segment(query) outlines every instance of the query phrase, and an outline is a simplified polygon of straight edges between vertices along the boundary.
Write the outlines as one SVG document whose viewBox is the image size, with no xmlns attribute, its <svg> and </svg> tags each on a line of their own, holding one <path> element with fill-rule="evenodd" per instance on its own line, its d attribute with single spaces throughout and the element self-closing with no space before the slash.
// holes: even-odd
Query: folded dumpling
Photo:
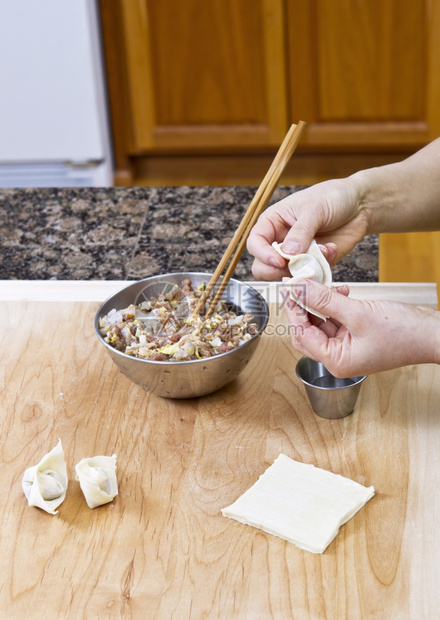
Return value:
<svg viewBox="0 0 440 620">
<path fill-rule="evenodd" d="M 274 242 L 272 245 L 277 252 L 284 258 L 289 261 L 288 267 L 292 277 L 284 281 L 286 288 L 290 289 L 290 295 L 292 299 L 308 312 L 325 320 L 327 317 L 323 314 L 317 311 L 310 309 L 306 304 L 299 301 L 293 293 L 291 286 L 297 281 L 304 278 L 311 279 L 330 287 L 332 281 L 332 273 L 328 262 L 320 250 L 314 239 L 306 253 L 295 255 L 289 255 L 282 251 L 281 244 Z"/>
<path fill-rule="evenodd" d="M 62 447 L 61 440 L 57 444 L 54 449 L 44 456 L 38 464 L 27 469 L 24 474 L 22 481 L 22 488 L 30 506 L 35 506 L 40 508 L 51 514 L 56 514 L 58 506 L 64 501 L 68 484 L 67 470 Z"/>
<path fill-rule="evenodd" d="M 107 503 L 111 502 L 118 493 L 118 489 L 116 475 L 116 454 L 110 456 L 97 456 L 83 459 L 75 466 L 76 474 L 76 478 L 79 482 L 87 503 L 90 508 L 94 508 Z"/>
</svg>

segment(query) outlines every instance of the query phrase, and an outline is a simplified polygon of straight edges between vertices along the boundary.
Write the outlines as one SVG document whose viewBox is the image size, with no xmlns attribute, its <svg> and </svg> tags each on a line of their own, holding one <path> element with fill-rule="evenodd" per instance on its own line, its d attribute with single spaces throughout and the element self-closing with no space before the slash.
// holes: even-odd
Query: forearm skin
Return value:
<svg viewBox="0 0 440 620">
<path fill-rule="evenodd" d="M 367 213 L 368 233 L 399 232 L 415 232 L 440 230 L 440 137 L 404 161 L 386 166 L 364 170 L 354 174 L 351 179 L 357 185 L 360 198 L 359 207 Z"/>
</svg>

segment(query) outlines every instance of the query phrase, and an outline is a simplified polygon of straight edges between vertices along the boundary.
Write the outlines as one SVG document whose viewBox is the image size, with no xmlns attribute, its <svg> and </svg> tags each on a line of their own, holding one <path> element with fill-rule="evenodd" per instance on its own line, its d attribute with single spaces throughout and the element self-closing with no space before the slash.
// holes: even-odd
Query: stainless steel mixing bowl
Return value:
<svg viewBox="0 0 440 620">
<path fill-rule="evenodd" d="M 208 358 L 188 361 L 154 361 L 135 358 L 118 351 L 105 342 L 99 331 L 98 320 L 112 309 L 123 309 L 132 303 L 137 304 L 147 300 L 165 290 L 171 290 L 174 285 L 186 278 L 190 279 L 194 287 L 209 281 L 211 273 L 182 272 L 149 277 L 131 284 L 105 300 L 98 310 L 95 317 L 95 331 L 99 340 L 106 348 L 112 359 L 119 369 L 126 377 L 146 390 L 162 397 L 178 399 L 199 397 L 216 391 L 235 379 L 246 366 L 257 348 L 261 335 L 265 328 L 269 317 L 269 308 L 261 294 L 248 285 L 233 279 L 230 280 L 223 295 L 226 300 L 242 312 L 249 311 L 253 314 L 255 322 L 258 326 L 258 332 L 247 342 L 231 351 Z"/>
</svg>

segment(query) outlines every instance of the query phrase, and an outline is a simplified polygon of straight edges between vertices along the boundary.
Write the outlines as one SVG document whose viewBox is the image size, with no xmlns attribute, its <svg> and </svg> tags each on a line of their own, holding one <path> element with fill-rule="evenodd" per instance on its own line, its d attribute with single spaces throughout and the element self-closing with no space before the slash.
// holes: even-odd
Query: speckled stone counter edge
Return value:
<svg viewBox="0 0 440 620">
<path fill-rule="evenodd" d="M 213 271 L 254 195 L 256 187 L 182 187 L 76 188 L 0 189 L 0 279 L 57 280 L 130 280 L 173 271 Z M 378 236 L 368 236 L 332 270 L 336 281 L 376 282 L 378 278 Z M 243 280 L 252 280 L 252 257 L 245 252 L 233 276 Z M 271 204 L 302 188 L 283 186 L 276 189 Z"/>
</svg>

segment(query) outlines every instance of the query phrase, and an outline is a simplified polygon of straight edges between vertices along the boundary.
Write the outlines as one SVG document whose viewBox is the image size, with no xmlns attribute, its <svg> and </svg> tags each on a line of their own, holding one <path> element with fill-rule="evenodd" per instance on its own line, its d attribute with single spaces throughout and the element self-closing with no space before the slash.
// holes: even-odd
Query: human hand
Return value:
<svg viewBox="0 0 440 620">
<path fill-rule="evenodd" d="M 426 363 L 440 363 L 440 313 L 430 308 L 383 300 L 373 301 L 350 299 L 347 285 L 332 289 L 310 280 L 304 280 L 294 285 L 294 292 L 300 301 L 330 317 L 326 322 L 309 314 L 294 302 L 286 292 L 287 301 L 286 309 L 293 346 L 305 355 L 322 363 L 334 376 L 342 378 L 374 373 L 411 364 Z"/>
<path fill-rule="evenodd" d="M 331 266 L 348 253 L 368 232 L 368 217 L 362 205 L 362 185 L 358 181 L 355 175 L 346 179 L 327 181 L 294 193 L 270 207 L 262 214 L 250 233 L 247 244 L 248 250 L 255 258 L 252 270 L 255 277 L 262 280 L 279 280 L 284 276 L 288 276 L 287 262 L 271 247 L 274 240 L 282 244 L 282 248 L 286 253 L 295 254 L 306 252 L 314 237 Z"/>
</svg>

